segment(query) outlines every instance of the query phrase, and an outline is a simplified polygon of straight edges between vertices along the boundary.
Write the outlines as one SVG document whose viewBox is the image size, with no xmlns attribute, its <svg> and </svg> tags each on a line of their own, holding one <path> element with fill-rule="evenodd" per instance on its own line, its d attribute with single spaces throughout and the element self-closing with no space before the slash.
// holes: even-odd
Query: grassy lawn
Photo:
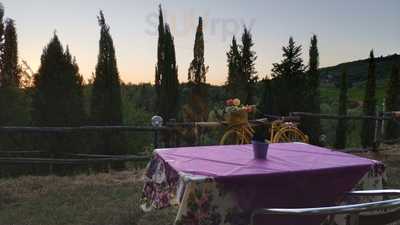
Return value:
<svg viewBox="0 0 400 225">
<path fill-rule="evenodd" d="M 140 181 L 141 173 L 134 171 L 126 171 L 109 174 L 99 174 L 90 176 L 60 177 L 53 176 L 43 177 L 38 177 L 28 176 L 15 179 L 10 179 L 0 180 L 0 224 L 19 225 L 130 225 L 134 225 L 138 224 L 143 225 L 167 225 L 173 222 L 175 213 L 174 209 L 160 210 L 144 216 L 139 208 L 139 201 L 141 194 L 142 182 Z"/>
<path fill-rule="evenodd" d="M 7 225 L 172 225 L 176 214 L 176 209 L 172 208 L 155 211 L 144 215 L 139 208 L 139 200 L 141 195 L 142 183 L 141 179 L 143 171 L 132 170 L 127 171 L 93 175 L 82 175 L 70 177 L 58 177 L 54 176 L 40 177 L 28 176 L 11 179 L 0 179 L 0 225 Z M 384 161 L 387 166 L 388 182 L 385 186 L 393 188 L 400 188 L 400 155 L 398 151 L 399 146 L 387 146 L 384 154 L 374 154 L 362 155 Z"/>
<path fill-rule="evenodd" d="M 339 88 L 332 86 L 321 86 L 321 113 L 330 114 L 336 114 L 338 109 Z M 365 84 L 358 84 L 358 85 L 348 89 L 348 95 L 349 102 L 348 107 L 348 115 L 359 116 L 363 114 L 362 109 L 362 103 L 364 96 L 365 88 Z M 362 121 L 360 120 L 348 120 L 347 139 L 347 143 L 346 147 L 361 147 L 361 142 L 360 137 Z M 322 133 L 327 135 L 327 146 L 333 146 L 335 141 L 337 120 L 333 120 L 321 119 Z M 381 81 L 377 83 L 376 95 L 377 105 L 377 111 L 382 111 L 382 104 L 384 99 L 385 93 L 385 82 Z"/>
<path fill-rule="evenodd" d="M 337 102 L 339 97 L 340 88 L 332 86 L 321 86 L 320 89 L 321 99 L 321 103 L 325 103 L 330 104 L 333 102 Z M 351 101 L 363 101 L 365 93 L 365 84 L 361 84 L 356 86 L 355 86 L 348 89 L 348 94 L 350 102 Z M 382 81 L 377 83 L 376 93 L 376 97 L 378 104 L 382 104 L 385 94 L 385 89 L 386 85 L 384 81 Z"/>
</svg>

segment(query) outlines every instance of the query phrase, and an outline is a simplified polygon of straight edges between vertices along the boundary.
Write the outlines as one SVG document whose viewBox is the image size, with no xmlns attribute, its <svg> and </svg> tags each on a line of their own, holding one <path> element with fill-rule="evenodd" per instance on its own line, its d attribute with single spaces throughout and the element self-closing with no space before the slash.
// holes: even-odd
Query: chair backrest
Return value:
<svg viewBox="0 0 400 225">
<path fill-rule="evenodd" d="M 305 216 L 329 216 L 328 224 L 334 224 L 333 219 L 335 215 L 344 214 L 349 214 L 347 225 L 386 225 L 400 220 L 400 198 L 359 204 L 344 205 L 327 207 L 309 208 L 269 208 L 257 209 L 252 212 L 250 225 L 255 225 L 254 220 L 255 216 L 260 215 Z M 348 193 L 349 196 L 377 196 L 400 195 L 400 190 L 395 190 L 380 190 L 356 191 Z M 379 214 L 363 215 L 359 214 L 363 212 L 370 212 L 380 210 Z"/>
</svg>

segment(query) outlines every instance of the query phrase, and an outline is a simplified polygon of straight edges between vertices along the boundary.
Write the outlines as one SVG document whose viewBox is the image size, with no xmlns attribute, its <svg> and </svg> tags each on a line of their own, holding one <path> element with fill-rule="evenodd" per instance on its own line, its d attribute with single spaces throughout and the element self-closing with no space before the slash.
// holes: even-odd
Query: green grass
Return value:
<svg viewBox="0 0 400 225">
<path fill-rule="evenodd" d="M 141 174 L 134 171 L 127 171 L 111 174 L 101 174 L 89 176 L 61 177 L 52 176 L 44 177 L 34 177 L 30 176 L 4 180 L 0 180 L 0 224 L 25 225 L 128 225 L 145 225 L 172 224 L 175 213 L 174 209 L 161 210 L 149 214 L 143 215 L 139 207 L 139 202 L 141 194 L 142 183 L 140 179 Z M 153 219 L 157 216 L 157 220 Z"/>
<path fill-rule="evenodd" d="M 321 113 L 328 114 L 336 114 L 338 108 L 339 88 L 332 86 L 321 86 L 320 92 L 321 94 Z M 365 84 L 361 84 L 348 89 L 348 98 L 349 102 L 348 109 L 348 113 L 355 116 L 362 115 L 362 102 L 364 98 Z M 360 138 L 361 120 L 352 120 L 348 122 L 347 137 L 347 143 L 346 147 L 361 147 Z M 322 129 L 322 133 L 326 135 L 328 139 L 328 146 L 334 146 L 336 128 L 337 120 L 325 120 L 321 120 Z M 384 99 L 385 93 L 385 81 L 377 82 L 376 96 L 377 104 L 377 110 L 382 111 L 382 104 Z"/>
<path fill-rule="evenodd" d="M 336 102 L 338 101 L 340 88 L 333 86 L 322 86 L 320 87 L 321 99 L 321 103 L 327 103 Z M 348 93 L 349 101 L 363 101 L 365 93 L 365 84 L 362 84 L 349 88 Z M 377 103 L 382 103 L 385 95 L 386 86 L 384 81 L 377 83 L 376 94 Z"/>
</svg>

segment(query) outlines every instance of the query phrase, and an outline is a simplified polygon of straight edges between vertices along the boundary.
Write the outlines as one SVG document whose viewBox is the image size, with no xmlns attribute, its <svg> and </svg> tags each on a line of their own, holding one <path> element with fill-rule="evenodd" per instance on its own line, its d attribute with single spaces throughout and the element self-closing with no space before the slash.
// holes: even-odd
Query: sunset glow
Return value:
<svg viewBox="0 0 400 225">
<path fill-rule="evenodd" d="M 385 5 L 378 1 L 369 0 L 348 2 L 344 0 L 332 1 L 267 1 L 259 0 L 250 5 L 243 1 L 235 1 L 225 0 L 216 2 L 212 0 L 198 1 L 193 0 L 187 1 L 170 0 L 160 1 L 130 1 L 126 0 L 110 1 L 81 1 L 77 0 L 65 1 L 43 0 L 4 0 L 6 16 L 15 19 L 17 27 L 20 59 L 26 60 L 35 72 L 39 66 L 42 50 L 56 30 L 63 44 L 69 46 L 72 54 L 76 57 L 82 73 L 87 80 L 94 71 L 97 58 L 99 33 L 96 17 L 100 8 L 103 10 L 110 26 L 116 49 L 119 71 L 123 81 L 135 83 L 154 81 L 154 68 L 156 60 L 157 32 L 157 4 L 162 3 L 166 16 L 166 21 L 172 26 L 175 39 L 180 82 L 187 82 L 187 71 L 193 52 L 194 33 L 198 16 L 204 16 L 205 54 L 205 63 L 210 66 L 207 81 L 214 84 L 224 84 L 227 75 L 226 54 L 232 35 L 240 35 L 244 25 L 251 29 L 258 58 L 256 68 L 260 78 L 270 73 L 272 63 L 279 62 L 281 55 L 281 46 L 287 43 L 289 36 L 293 36 L 295 41 L 303 45 L 303 53 L 307 53 L 311 34 L 317 34 L 319 39 L 322 67 L 367 57 L 370 49 L 374 49 L 377 56 L 392 54 L 400 51 L 400 13 L 400 2 L 395 0 L 385 0 Z M 302 55 L 307 61 L 307 54 Z"/>
</svg>

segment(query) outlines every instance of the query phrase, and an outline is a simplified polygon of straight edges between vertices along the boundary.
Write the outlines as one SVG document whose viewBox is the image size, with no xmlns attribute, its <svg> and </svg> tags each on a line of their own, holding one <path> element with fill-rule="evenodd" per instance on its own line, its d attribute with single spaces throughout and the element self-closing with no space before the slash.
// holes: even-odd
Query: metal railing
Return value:
<svg viewBox="0 0 400 225">
<path fill-rule="evenodd" d="M 394 209 L 400 207 L 400 197 L 395 199 L 385 200 L 359 204 L 344 205 L 338 206 L 325 207 L 307 208 L 267 208 L 257 209 L 251 213 L 251 225 L 255 225 L 254 222 L 254 218 L 259 215 L 275 215 L 298 216 L 331 216 L 330 222 L 333 222 L 333 216 L 341 214 L 350 214 L 350 225 L 359 225 L 359 213 L 364 212 L 373 211 L 387 209 Z M 396 195 L 400 195 L 400 190 L 368 190 L 364 191 L 354 191 L 347 194 L 352 197 L 357 196 L 377 196 Z M 391 217 L 395 221 L 386 222 L 388 223 L 396 221 L 400 218 L 400 213 L 398 213 L 397 218 Z M 383 218 L 379 221 L 384 221 L 385 213 L 376 216 Z"/>
</svg>

